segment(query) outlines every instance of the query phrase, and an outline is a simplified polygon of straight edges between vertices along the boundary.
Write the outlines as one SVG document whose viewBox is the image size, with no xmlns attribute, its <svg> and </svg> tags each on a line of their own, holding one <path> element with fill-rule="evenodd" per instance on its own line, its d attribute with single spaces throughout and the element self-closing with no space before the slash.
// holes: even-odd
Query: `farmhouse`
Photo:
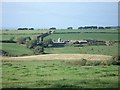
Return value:
<svg viewBox="0 0 120 90">
<path fill-rule="evenodd" d="M 53 40 L 53 45 L 56 45 L 54 46 L 58 45 L 62 45 L 67 44 L 65 42 L 60 39 L 62 38 L 58 38 L 58 40 L 57 41 Z"/>
<path fill-rule="evenodd" d="M 75 44 L 88 44 L 88 41 L 86 40 L 61 40 L 59 37 L 57 41 L 53 40 L 53 44 L 57 45 L 62 44 L 68 44 L 66 43 L 70 44 L 68 43 Z"/>
</svg>

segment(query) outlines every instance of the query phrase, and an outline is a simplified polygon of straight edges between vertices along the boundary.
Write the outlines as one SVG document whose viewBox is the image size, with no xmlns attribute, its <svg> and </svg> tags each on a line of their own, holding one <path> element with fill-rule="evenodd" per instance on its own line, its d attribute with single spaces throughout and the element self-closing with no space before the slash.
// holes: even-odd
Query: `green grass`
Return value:
<svg viewBox="0 0 120 90">
<path fill-rule="evenodd" d="M 7 31 L 3 30 L 2 31 L 0 34 L 2 33 L 3 34 L 27 34 L 40 33 L 45 33 L 51 30 L 11 30 Z"/>
<path fill-rule="evenodd" d="M 85 39 L 98 40 L 110 40 L 115 41 L 113 40 L 118 40 L 118 34 L 117 33 L 115 34 L 101 33 L 73 33 L 69 34 L 52 34 L 45 38 L 50 38 L 56 40 L 59 38 L 61 38 L 63 40 L 81 40 Z"/>
<path fill-rule="evenodd" d="M 49 32 L 51 30 L 11 30 L 7 31 L 3 30 L 4 31 L 0 32 L 0 38 L 1 36 L 0 40 L 8 40 L 12 37 L 16 38 L 13 40 L 17 40 L 17 38 L 22 37 L 31 37 L 32 39 L 35 38 L 43 33 Z"/>
<path fill-rule="evenodd" d="M 25 46 L 14 43 L 2 43 L 2 50 L 3 50 L 9 53 L 10 54 L 15 56 L 15 55 L 19 56 L 24 55 L 32 55 L 32 50 L 29 49 Z"/>
<path fill-rule="evenodd" d="M 107 30 L 68 30 L 64 29 L 66 30 L 56 30 L 54 31 L 58 33 L 63 32 L 98 32 L 96 33 L 81 33 L 65 34 L 53 34 L 47 37 L 47 38 L 51 38 L 57 40 L 59 38 L 61 38 L 63 40 L 68 40 L 72 39 L 74 40 L 79 39 L 77 40 L 84 39 L 89 39 L 104 40 L 118 40 L 118 30 L 113 30 L 115 29 L 111 30 L 113 29 Z M 41 34 L 39 33 L 45 33 L 51 31 L 49 30 L 11 30 L 7 31 L 3 30 L 4 31 L 0 32 L 0 37 L 1 37 L 0 39 L 3 40 L 8 40 L 12 37 L 15 37 L 15 41 L 18 37 L 24 36 L 22 37 L 28 37 L 26 36 L 33 38 L 34 38 L 39 35 Z M 111 34 L 109 33 L 100 33 L 103 32 L 112 32 Z M 112 34 L 112 33 L 116 33 L 117 34 Z M 24 35 L 19 35 L 19 34 L 23 34 Z M 4 34 L 9 34 L 7 35 Z M 15 34 L 13 35 L 10 34 Z M 36 35 L 33 35 L 34 34 Z"/>
<path fill-rule="evenodd" d="M 56 54 L 57 53 L 58 54 L 69 53 L 73 54 L 72 53 L 76 54 L 80 53 L 78 54 L 99 54 L 106 55 L 117 56 L 118 54 L 118 52 L 119 50 L 120 51 L 119 49 L 118 51 L 118 49 L 118 45 L 116 44 L 109 46 L 102 45 L 94 46 L 90 46 L 78 47 L 70 46 L 55 48 L 45 48 L 45 52 L 48 53 Z"/>
<path fill-rule="evenodd" d="M 97 66 L 81 66 L 71 65 L 67 63 L 70 62 L 75 62 L 73 61 L 68 61 L 58 60 L 54 61 L 51 60 L 47 61 L 33 61 L 29 62 L 27 61 L 21 62 L 15 61 L 17 62 L 3 62 L 2 65 L 2 82 L 3 88 L 63 88 L 67 87 L 84 88 L 117 88 L 118 86 L 118 66 L 112 66 L 114 65 L 109 66 L 105 66 L 101 65 Z"/>
<path fill-rule="evenodd" d="M 1 39 L 0 40 L 10 40 L 10 38 L 14 37 L 14 41 L 17 41 L 18 38 L 23 37 L 31 37 L 31 39 L 36 39 L 38 35 L 39 37 L 40 34 L 36 35 L 0 35 Z"/>
</svg>

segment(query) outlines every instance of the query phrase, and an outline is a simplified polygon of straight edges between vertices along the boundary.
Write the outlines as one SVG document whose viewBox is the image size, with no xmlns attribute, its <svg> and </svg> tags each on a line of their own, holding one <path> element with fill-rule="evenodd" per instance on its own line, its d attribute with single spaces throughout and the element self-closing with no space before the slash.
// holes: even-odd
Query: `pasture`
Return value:
<svg viewBox="0 0 120 90">
<path fill-rule="evenodd" d="M 2 84 L 3 88 L 118 88 L 118 66 L 113 65 L 107 66 L 102 65 L 94 66 L 80 66 L 79 64 L 77 60 L 76 61 L 68 60 L 67 61 L 63 60 L 50 60 L 36 61 L 32 60 L 34 61 L 24 61 L 20 62 L 16 61 L 12 62 L 8 61 L 9 62 L 2 62 Z M 78 64 L 73 63 L 76 62 L 78 63 Z"/>
<path fill-rule="evenodd" d="M 61 38 L 63 40 L 67 40 L 71 39 L 76 40 L 86 39 L 99 40 L 118 40 L 119 31 L 114 29 L 106 30 L 68 30 L 64 29 L 66 30 L 12 30 L 6 31 L 4 30 L 1 32 L 0 33 L 1 40 L 8 40 L 12 37 L 16 38 L 15 39 L 15 40 L 19 37 L 26 37 L 37 38 L 35 37 L 41 34 L 41 33 L 45 33 L 51 31 L 55 31 L 54 34 L 52 34 L 49 36 L 45 38 L 50 38 L 56 40 L 59 38 Z M 59 33 L 67 33 L 65 34 L 57 34 Z"/>
<path fill-rule="evenodd" d="M 2 43 L 2 50 L 3 50 L 7 52 L 9 52 L 7 53 L 11 56 L 19 56 L 28 55 L 32 55 L 33 54 L 32 50 L 29 49 L 25 46 L 14 43 Z"/>
<path fill-rule="evenodd" d="M 62 53 L 69 54 L 67 53 L 72 54 L 96 54 L 105 55 L 118 56 L 118 51 L 120 51 L 120 50 L 117 49 L 119 49 L 118 46 L 120 45 L 117 44 L 113 44 L 115 45 L 107 46 L 103 45 L 99 45 L 95 46 L 97 45 L 90 46 L 76 47 L 72 46 L 58 47 L 60 48 L 57 47 L 45 48 L 45 53 L 51 54 L 49 53 L 53 54 L 57 53 L 58 54 L 64 54 Z"/>
<path fill-rule="evenodd" d="M 118 35 L 120 34 L 116 33 L 115 34 L 111 33 L 103 33 L 97 32 L 99 33 L 72 33 L 60 34 L 56 33 L 58 34 L 52 34 L 45 38 L 50 38 L 56 40 L 59 38 L 61 38 L 63 40 L 82 40 L 86 39 L 95 40 L 112 40 L 110 41 L 118 40 Z"/>
<path fill-rule="evenodd" d="M 4 29 L 1 33 L 0 31 L 0 35 L 1 39 L 0 40 L 10 40 L 11 36 L 12 37 L 16 38 L 14 39 L 16 42 L 17 38 L 22 37 L 31 37 L 33 39 L 42 34 L 43 33 L 49 32 L 50 30 L 12 30 L 6 31 Z M 53 30 L 51 30 L 51 31 L 52 31 Z"/>
</svg>

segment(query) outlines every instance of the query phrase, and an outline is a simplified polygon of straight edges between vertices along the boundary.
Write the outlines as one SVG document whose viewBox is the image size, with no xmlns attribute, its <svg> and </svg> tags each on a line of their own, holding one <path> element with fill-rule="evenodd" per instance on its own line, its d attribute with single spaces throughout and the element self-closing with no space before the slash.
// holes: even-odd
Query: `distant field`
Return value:
<svg viewBox="0 0 120 90">
<path fill-rule="evenodd" d="M 2 30 L 2 32 L 0 32 L 0 34 L 4 33 L 5 34 L 26 34 L 39 33 L 45 33 L 49 31 L 50 30 L 10 30 L 8 31 Z"/>
<path fill-rule="evenodd" d="M 114 65 L 106 66 L 101 65 L 99 66 L 81 66 L 73 64 L 69 64 L 72 63 L 76 62 L 74 61 L 55 60 L 53 60 L 55 61 L 49 60 L 51 61 L 42 61 L 20 62 L 3 62 L 2 65 L 2 84 L 3 88 L 66 88 L 66 87 L 70 88 L 74 87 L 72 88 L 118 88 L 118 67 L 120 66 L 112 66 Z"/>
<path fill-rule="evenodd" d="M 111 30 L 55 30 L 55 33 L 61 33 L 61 32 L 63 33 L 68 32 L 72 32 L 68 34 L 52 34 L 46 38 L 51 38 L 57 40 L 59 38 L 63 39 L 64 40 L 74 39 L 73 40 L 79 39 L 77 40 L 84 39 L 89 39 L 104 40 L 118 40 L 118 30 L 114 30 L 110 29 Z M 15 41 L 18 37 L 28 37 L 26 36 L 33 38 L 34 38 L 42 33 L 45 33 L 51 31 L 49 30 L 11 30 L 7 31 L 4 31 L 0 32 L 1 41 L 2 40 L 8 40 L 12 37 L 15 37 Z M 83 33 L 85 32 L 95 32 L 93 33 Z M 75 32 L 77 33 L 74 33 Z M 82 33 L 79 33 L 80 32 Z"/>
<path fill-rule="evenodd" d="M 2 30 L 4 31 L 0 32 L 0 38 L 1 36 L 0 40 L 8 40 L 12 37 L 16 38 L 13 40 L 17 40 L 17 38 L 22 37 L 31 37 L 32 39 L 35 38 L 43 33 L 49 32 L 51 30 L 12 30 L 6 31 Z"/>
<path fill-rule="evenodd" d="M 79 33 L 81 34 L 77 33 L 72 33 L 74 34 L 70 33 L 72 34 L 52 34 L 49 36 L 45 38 L 50 38 L 56 40 L 59 38 L 61 38 L 63 40 L 81 40 L 85 39 L 98 40 L 118 40 L 118 34 L 114 34 L 100 33 Z"/>
<path fill-rule="evenodd" d="M 22 37 L 31 37 L 31 39 L 37 39 L 35 38 L 41 34 L 37 34 L 39 35 L 0 35 L 2 37 L 1 40 L 10 40 L 10 38 L 14 37 L 15 42 L 17 39 L 17 38 Z"/>
<path fill-rule="evenodd" d="M 25 46 L 19 45 L 15 43 L 4 43 L 0 44 L 2 45 L 2 50 L 3 50 L 7 52 L 12 55 L 19 55 L 17 56 L 26 55 L 32 55 L 33 54 L 32 50 L 29 49 Z"/>
<path fill-rule="evenodd" d="M 55 54 L 56 53 L 60 54 L 64 53 L 68 53 L 75 54 L 73 53 L 77 54 L 79 53 L 80 54 L 99 54 L 106 55 L 117 56 L 118 55 L 118 51 L 120 51 L 120 50 L 117 49 L 119 49 L 117 44 L 109 46 L 101 45 L 95 46 L 91 46 L 77 47 L 70 46 L 57 48 L 45 48 L 45 52 L 48 53 Z"/>
</svg>

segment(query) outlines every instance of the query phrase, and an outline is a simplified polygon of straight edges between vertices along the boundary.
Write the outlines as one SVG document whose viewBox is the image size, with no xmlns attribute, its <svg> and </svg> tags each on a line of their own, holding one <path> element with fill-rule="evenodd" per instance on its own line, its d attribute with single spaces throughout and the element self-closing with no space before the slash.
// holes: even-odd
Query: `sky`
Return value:
<svg viewBox="0 0 120 90">
<path fill-rule="evenodd" d="M 90 25 L 99 26 L 118 26 L 118 3 L 116 2 L 55 2 L 57 3 L 53 2 L 3 2 L 2 5 L 2 25 L 3 29 L 16 29 L 20 27 L 26 27 L 31 28 L 31 27 L 39 29 L 46 29 L 51 27 L 55 27 L 59 29 L 63 29 L 69 27 L 77 28 L 81 26 L 92 26 Z"/>
</svg>

